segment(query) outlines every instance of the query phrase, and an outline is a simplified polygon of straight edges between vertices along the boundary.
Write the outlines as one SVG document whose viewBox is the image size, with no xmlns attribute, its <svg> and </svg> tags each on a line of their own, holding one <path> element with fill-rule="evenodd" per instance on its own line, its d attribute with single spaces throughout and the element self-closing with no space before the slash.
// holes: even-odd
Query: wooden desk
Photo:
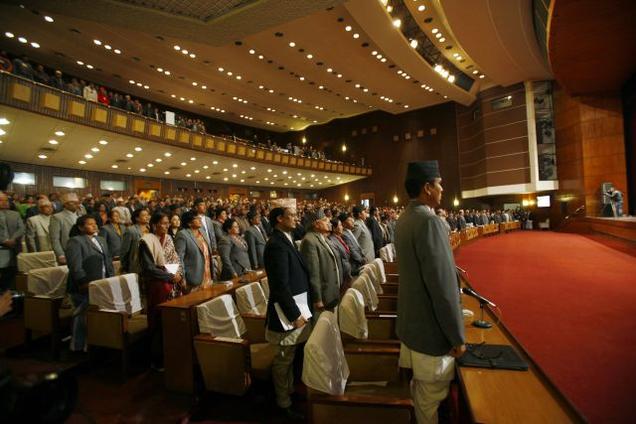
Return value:
<svg viewBox="0 0 636 424">
<path fill-rule="evenodd" d="M 476 238 L 480 235 L 478 231 L 477 227 L 468 227 L 460 231 L 461 237 L 461 241 L 463 242 L 471 240 Z"/>
<path fill-rule="evenodd" d="M 503 233 L 514 230 L 520 229 L 522 224 L 518 221 L 510 221 L 508 222 L 503 222 L 499 224 L 500 232 Z"/>
<path fill-rule="evenodd" d="M 461 234 L 458 232 L 452 232 L 449 236 L 449 240 L 452 250 L 454 250 L 460 246 L 461 242 Z"/>
<path fill-rule="evenodd" d="M 499 228 L 497 224 L 493 223 L 487 225 L 481 226 L 478 227 L 479 236 L 483 236 L 491 234 L 496 234 L 499 230 Z"/>
<path fill-rule="evenodd" d="M 466 321 L 466 343 L 480 343 L 512 345 L 529 365 L 529 371 L 496 370 L 462 367 L 457 368 L 461 388 L 468 405 L 472 421 L 478 423 L 513 423 L 517 424 L 558 423 L 584 423 L 585 419 L 549 379 L 505 327 L 502 322 L 489 329 L 481 329 L 471 326 L 472 319 Z M 479 312 L 478 300 L 462 294 L 463 306 L 471 310 L 478 316 Z M 493 313 L 489 309 L 485 315 L 490 322 L 497 323 Z"/>
<path fill-rule="evenodd" d="M 239 282 L 239 278 L 232 279 L 232 285 L 216 284 L 208 288 L 171 300 L 160 305 L 162 318 L 164 360 L 165 373 L 164 378 L 166 388 L 170 390 L 187 393 L 194 393 L 196 357 L 193 344 L 193 338 L 198 332 L 198 320 L 195 306 L 214 298 L 226 294 L 231 294 L 238 288 L 249 282 L 257 281 L 265 277 L 264 271 L 259 271 L 241 276 L 243 282 Z"/>
</svg>

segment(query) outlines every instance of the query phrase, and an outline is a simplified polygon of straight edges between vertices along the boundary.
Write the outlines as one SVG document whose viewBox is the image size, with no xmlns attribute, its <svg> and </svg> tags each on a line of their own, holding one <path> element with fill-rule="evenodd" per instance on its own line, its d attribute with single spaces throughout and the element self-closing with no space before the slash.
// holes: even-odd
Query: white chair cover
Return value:
<svg viewBox="0 0 636 424">
<path fill-rule="evenodd" d="M 269 299 L 269 295 L 270 291 L 269 288 L 268 279 L 267 277 L 260 279 L 260 283 L 264 293 L 266 299 Z"/>
<path fill-rule="evenodd" d="M 141 300 L 138 281 L 138 275 L 133 273 L 122 275 L 94 281 L 89 284 L 89 304 L 98 306 L 100 309 L 123 312 L 125 312 L 131 315 L 142 310 Z"/>
<path fill-rule="evenodd" d="M 323 311 L 320 316 L 304 348 L 304 361 L 302 379 L 303 383 L 312 389 L 332 395 L 343 395 L 350 372 L 344 353 L 342 342 L 335 315 L 331 312 Z"/>
<path fill-rule="evenodd" d="M 64 266 L 58 266 L 34 269 L 30 270 L 27 275 L 27 290 L 37 296 L 56 297 L 63 297 L 66 295 L 67 287 L 67 281 L 69 272 L 68 268 L 65 264 Z"/>
<path fill-rule="evenodd" d="M 240 313 L 248 313 L 260 315 L 265 315 L 267 311 L 267 300 L 261 285 L 257 282 L 253 282 L 237 289 L 235 293 L 238 309 Z"/>
<path fill-rule="evenodd" d="M 383 284 L 387 282 L 385 270 L 384 263 L 381 258 L 376 258 L 374 261 L 375 266 L 376 276 L 380 283 Z"/>
<path fill-rule="evenodd" d="M 386 262 L 393 262 L 393 259 L 392 252 L 389 245 L 386 245 L 379 250 L 380 258 L 382 260 Z"/>
<path fill-rule="evenodd" d="M 365 267 L 360 273 L 361 277 L 363 275 L 367 277 L 373 286 L 377 294 L 383 294 L 383 290 L 381 286 L 380 279 L 380 275 L 375 261 L 365 266 Z"/>
<path fill-rule="evenodd" d="M 197 306 L 197 312 L 199 328 L 200 333 L 205 333 L 210 334 L 215 337 L 223 337 L 235 339 L 241 339 L 246 332 L 246 327 L 230 294 L 225 294 L 212 299 Z"/>
<path fill-rule="evenodd" d="M 370 311 L 376 311 L 378 304 L 378 297 L 373 285 L 369 279 L 368 275 L 362 274 L 352 283 L 351 287 L 359 291 L 362 295 L 364 300 L 364 304 L 368 307 Z"/>
<path fill-rule="evenodd" d="M 341 331 L 352 336 L 357 339 L 368 339 L 368 323 L 365 314 L 365 305 L 363 296 L 359 291 L 354 288 L 349 288 L 344 294 L 338 307 L 338 321 Z"/>
<path fill-rule="evenodd" d="M 17 254 L 17 263 L 18 271 L 22 273 L 27 273 L 33 269 L 55 267 L 57 264 L 55 253 L 52 251 L 47 251 L 43 252 L 21 253 Z"/>
<path fill-rule="evenodd" d="M 393 260 L 394 262 L 397 258 L 397 255 L 395 245 L 394 243 L 390 243 L 389 245 Z"/>
</svg>

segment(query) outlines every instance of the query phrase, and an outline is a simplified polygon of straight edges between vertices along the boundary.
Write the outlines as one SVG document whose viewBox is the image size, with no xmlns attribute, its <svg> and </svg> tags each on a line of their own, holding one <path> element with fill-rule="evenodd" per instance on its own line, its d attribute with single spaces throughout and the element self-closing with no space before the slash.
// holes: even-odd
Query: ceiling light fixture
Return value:
<svg viewBox="0 0 636 424">
<path fill-rule="evenodd" d="M 44 20 L 47 22 L 52 23 L 54 22 L 54 19 L 52 17 L 48 16 L 44 16 Z"/>
</svg>

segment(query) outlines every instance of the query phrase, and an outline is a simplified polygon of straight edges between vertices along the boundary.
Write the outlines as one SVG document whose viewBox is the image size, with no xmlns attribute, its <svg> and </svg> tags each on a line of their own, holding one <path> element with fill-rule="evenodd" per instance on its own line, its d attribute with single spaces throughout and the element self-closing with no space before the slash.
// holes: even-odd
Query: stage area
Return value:
<svg viewBox="0 0 636 424">
<path fill-rule="evenodd" d="M 468 271 L 469 279 L 476 290 L 499 305 L 503 313 L 503 321 L 528 352 L 559 388 L 592 423 L 623 423 L 633 421 L 633 388 L 636 384 L 636 363 L 633 359 L 636 348 L 636 259 L 631 255 L 614 249 L 582 235 L 550 232 L 529 231 L 512 233 L 490 238 L 483 238 L 456 251 L 456 263 Z"/>
</svg>

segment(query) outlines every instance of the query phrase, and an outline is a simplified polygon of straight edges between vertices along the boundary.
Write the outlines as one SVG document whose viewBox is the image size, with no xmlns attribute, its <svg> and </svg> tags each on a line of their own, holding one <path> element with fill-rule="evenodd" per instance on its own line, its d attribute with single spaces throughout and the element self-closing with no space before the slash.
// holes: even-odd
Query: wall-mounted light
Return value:
<svg viewBox="0 0 636 424">
<path fill-rule="evenodd" d="M 302 144 L 306 144 L 307 140 L 305 136 L 303 136 L 301 140 Z"/>
<path fill-rule="evenodd" d="M 347 194 L 345 194 L 344 197 L 345 202 L 348 202 L 350 200 L 350 196 Z"/>
<path fill-rule="evenodd" d="M 347 150 L 347 148 L 346 144 L 343 144 L 341 148 L 341 149 L 344 154 Z"/>
<path fill-rule="evenodd" d="M 399 199 L 397 195 L 394 195 L 393 198 L 393 203 L 397 204 L 399 201 Z"/>
<path fill-rule="evenodd" d="M 522 201 L 522 205 L 523 207 L 527 207 L 529 205 L 529 201 L 527 199 L 523 199 Z"/>
<path fill-rule="evenodd" d="M 458 197 L 457 199 L 456 197 L 453 201 L 453 205 L 454 207 L 458 207 L 460 204 Z"/>
</svg>

